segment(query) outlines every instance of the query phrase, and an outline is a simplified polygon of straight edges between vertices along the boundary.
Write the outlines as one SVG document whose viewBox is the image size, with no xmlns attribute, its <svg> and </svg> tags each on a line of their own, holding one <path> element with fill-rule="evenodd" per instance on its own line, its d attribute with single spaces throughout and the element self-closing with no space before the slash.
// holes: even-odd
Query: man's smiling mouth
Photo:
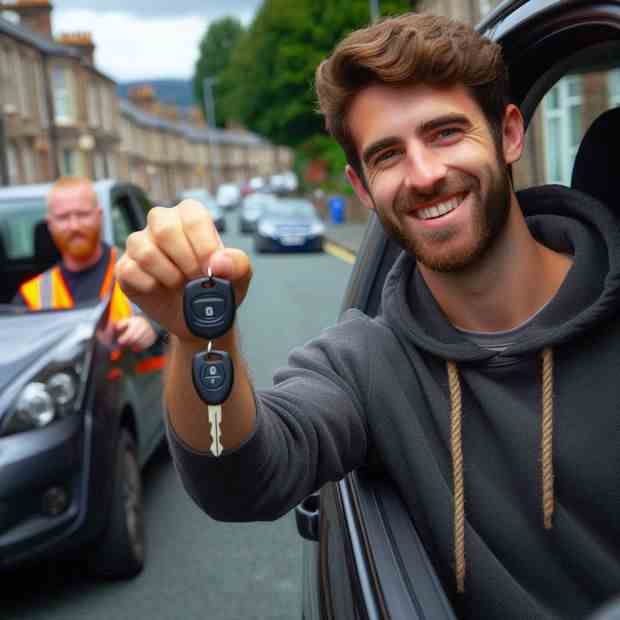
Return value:
<svg viewBox="0 0 620 620">
<path fill-rule="evenodd" d="M 437 203 L 430 207 L 417 209 L 413 213 L 414 217 L 423 220 L 436 219 L 454 210 L 462 203 L 467 194 L 463 193 L 446 200 Z"/>
</svg>

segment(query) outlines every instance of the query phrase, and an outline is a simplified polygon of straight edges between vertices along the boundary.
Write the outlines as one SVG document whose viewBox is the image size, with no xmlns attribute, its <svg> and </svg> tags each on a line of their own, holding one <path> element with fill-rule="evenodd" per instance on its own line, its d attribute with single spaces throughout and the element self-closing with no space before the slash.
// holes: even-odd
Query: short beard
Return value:
<svg viewBox="0 0 620 620">
<path fill-rule="evenodd" d="M 408 237 L 397 223 L 386 216 L 382 209 L 375 209 L 387 235 L 392 238 L 405 250 L 430 270 L 443 273 L 451 273 L 464 271 L 477 263 L 490 251 L 502 234 L 508 220 L 511 204 L 511 184 L 508 170 L 498 161 L 498 175 L 489 190 L 487 198 L 484 204 L 477 188 L 469 188 L 470 193 L 478 198 L 474 205 L 473 240 L 465 247 L 448 254 L 427 249 L 428 244 L 424 239 Z M 442 230 L 427 238 L 436 243 L 448 242 L 453 235 L 452 230 Z M 398 196 L 393 205 L 393 213 L 404 213 L 399 209 Z"/>
</svg>

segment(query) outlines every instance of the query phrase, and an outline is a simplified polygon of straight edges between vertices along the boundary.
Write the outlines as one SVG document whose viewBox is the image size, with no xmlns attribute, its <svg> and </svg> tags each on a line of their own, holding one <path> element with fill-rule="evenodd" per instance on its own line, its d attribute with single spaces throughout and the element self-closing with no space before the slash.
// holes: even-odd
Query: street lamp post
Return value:
<svg viewBox="0 0 620 620">
<path fill-rule="evenodd" d="M 219 185 L 219 180 L 220 159 L 219 146 L 213 139 L 216 128 L 215 107 L 213 92 L 213 85 L 217 82 L 217 78 L 208 76 L 203 79 L 203 97 L 207 121 L 207 125 L 209 149 L 212 156 L 213 180 L 215 186 Z"/>
<path fill-rule="evenodd" d="M 380 16 L 379 4 L 379 0 L 369 0 L 370 13 L 371 21 L 374 22 L 378 20 Z"/>
</svg>

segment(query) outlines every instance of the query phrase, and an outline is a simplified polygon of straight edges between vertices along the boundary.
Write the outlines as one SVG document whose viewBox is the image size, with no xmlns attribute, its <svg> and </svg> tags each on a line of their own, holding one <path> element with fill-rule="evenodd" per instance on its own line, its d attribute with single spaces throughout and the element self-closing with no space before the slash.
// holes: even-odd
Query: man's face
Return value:
<svg viewBox="0 0 620 620">
<path fill-rule="evenodd" d="M 507 168 L 514 150 L 499 153 L 487 122 L 480 108 L 463 87 L 438 88 L 424 85 L 396 88 L 374 84 L 357 95 L 347 115 L 348 125 L 358 150 L 367 181 L 367 190 L 350 166 L 346 171 L 358 195 L 367 206 L 375 209 L 387 233 L 429 269 L 442 272 L 460 271 L 476 263 L 499 237 L 507 221 L 511 203 L 511 192 Z"/>
<path fill-rule="evenodd" d="M 48 226 L 54 241 L 62 255 L 67 255 L 78 261 L 85 261 L 95 253 L 100 240 L 101 218 L 101 212 L 96 202 L 96 196 L 92 187 L 86 183 L 78 186 L 56 189 L 49 198 L 48 207 Z"/>
</svg>

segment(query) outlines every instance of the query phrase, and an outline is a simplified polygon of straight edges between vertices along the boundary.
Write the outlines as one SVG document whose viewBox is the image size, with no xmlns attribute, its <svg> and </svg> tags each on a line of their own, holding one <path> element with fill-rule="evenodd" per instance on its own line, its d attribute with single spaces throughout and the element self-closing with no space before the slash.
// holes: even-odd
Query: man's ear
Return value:
<svg viewBox="0 0 620 620">
<path fill-rule="evenodd" d="M 362 181 L 352 166 L 347 164 L 345 170 L 345 174 L 357 196 L 364 206 L 369 209 L 374 209 L 375 207 L 373 200 Z"/>
<path fill-rule="evenodd" d="M 510 103 L 506 108 L 502 126 L 502 145 L 504 158 L 507 165 L 514 163 L 520 159 L 524 146 L 524 120 L 518 107 Z"/>
</svg>

